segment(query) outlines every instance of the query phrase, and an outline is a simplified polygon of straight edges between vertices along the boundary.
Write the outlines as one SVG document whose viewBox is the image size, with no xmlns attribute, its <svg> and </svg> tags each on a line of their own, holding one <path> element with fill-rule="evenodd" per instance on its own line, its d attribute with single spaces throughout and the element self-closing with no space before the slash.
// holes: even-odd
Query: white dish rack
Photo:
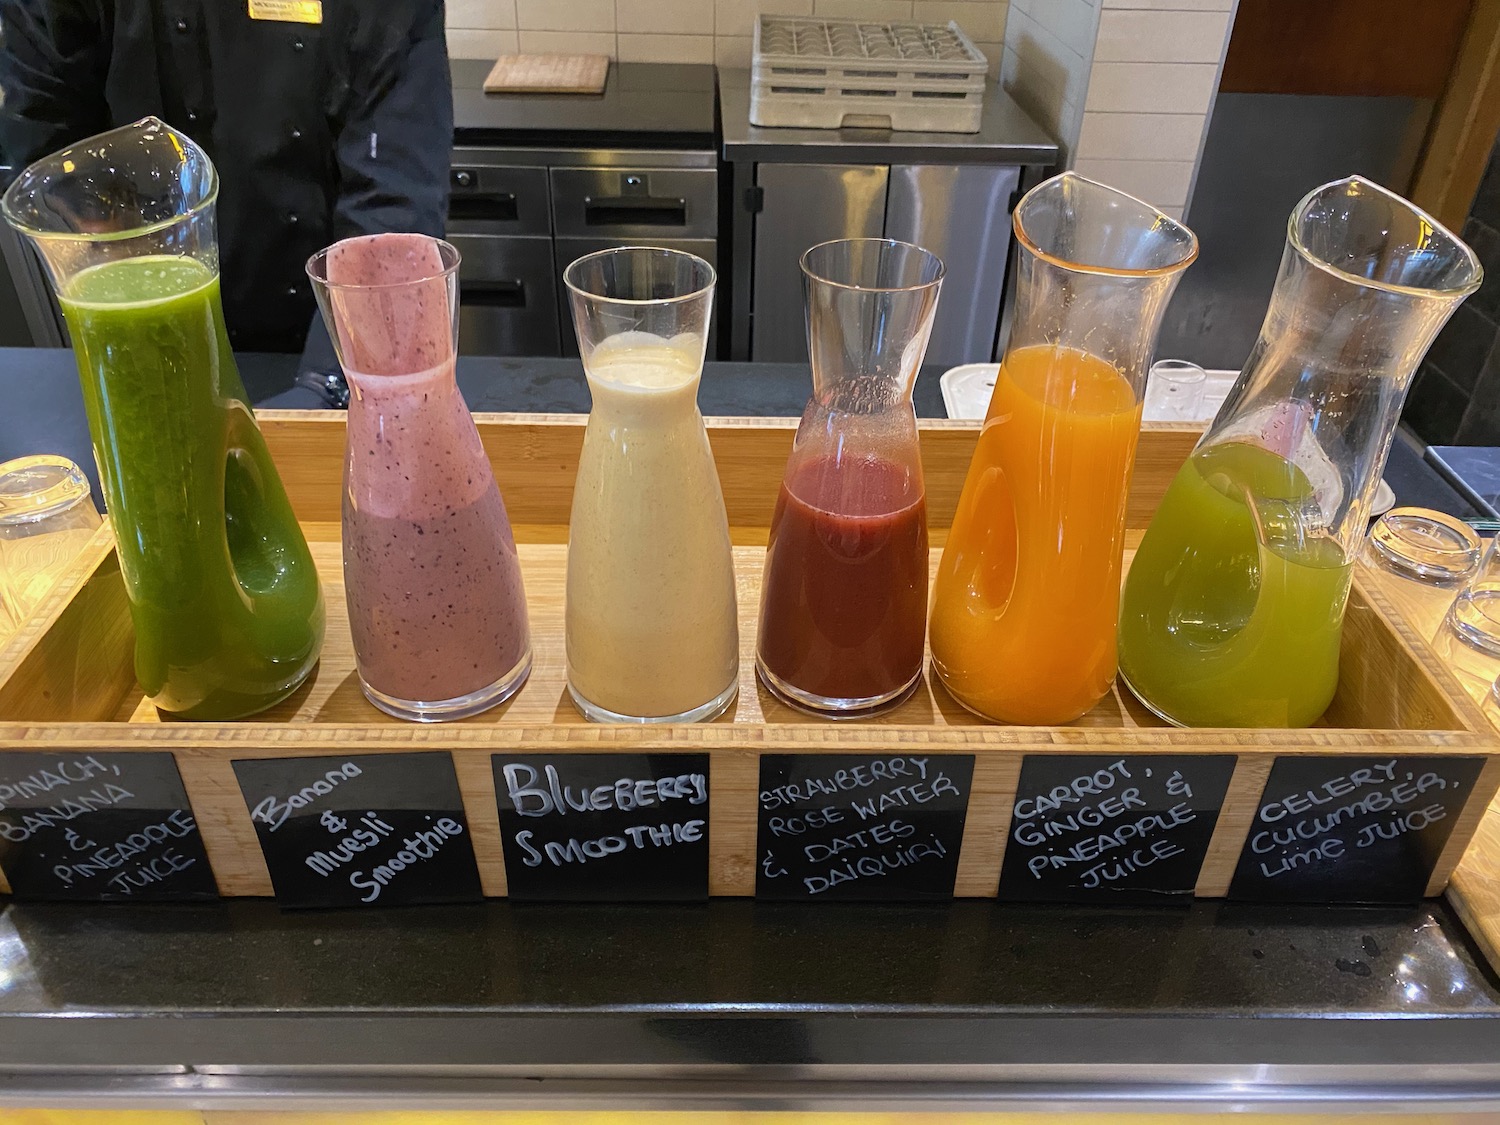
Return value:
<svg viewBox="0 0 1500 1125">
<path fill-rule="evenodd" d="M 953 20 L 943 24 L 895 23 L 761 15 L 756 26 L 752 72 L 750 121 L 754 126 L 815 128 L 868 127 L 931 132 L 976 132 L 979 128 L 987 77 L 988 61 Z"/>
</svg>

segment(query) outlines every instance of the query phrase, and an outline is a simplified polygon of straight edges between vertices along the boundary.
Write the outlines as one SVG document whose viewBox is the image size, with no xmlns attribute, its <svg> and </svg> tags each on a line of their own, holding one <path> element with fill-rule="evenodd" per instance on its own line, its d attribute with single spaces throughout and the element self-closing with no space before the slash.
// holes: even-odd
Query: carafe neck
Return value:
<svg viewBox="0 0 1500 1125">
<path fill-rule="evenodd" d="M 615 423 L 634 426 L 671 425 L 686 423 L 698 423 L 701 418 L 697 403 L 699 380 L 695 378 L 681 383 L 664 387 L 639 387 L 589 375 L 588 380 L 592 401 L 591 416 Z"/>
<path fill-rule="evenodd" d="M 911 406 L 915 383 L 930 335 L 937 294 L 933 293 L 928 307 L 916 323 L 906 327 L 909 333 L 904 340 L 881 340 L 880 325 L 861 323 L 850 326 L 826 311 L 814 308 L 810 317 L 809 348 L 815 400 L 827 409 L 852 414 L 875 414 Z"/>
<path fill-rule="evenodd" d="M 436 403 L 457 395 L 455 360 L 451 358 L 425 371 L 401 375 L 369 374 L 347 369 L 345 373 L 350 387 L 350 410 L 368 406 L 377 407 L 396 400 L 405 403 Z"/>
</svg>

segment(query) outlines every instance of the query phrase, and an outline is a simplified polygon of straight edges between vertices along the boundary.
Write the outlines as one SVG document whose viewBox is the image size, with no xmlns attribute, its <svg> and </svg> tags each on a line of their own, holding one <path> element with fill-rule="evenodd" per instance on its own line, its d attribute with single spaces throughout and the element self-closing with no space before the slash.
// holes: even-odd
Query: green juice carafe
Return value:
<svg viewBox="0 0 1500 1125">
<path fill-rule="evenodd" d="M 1119 674 L 1149 709 L 1177 725 L 1221 727 L 1303 727 L 1318 721 L 1337 690 L 1343 617 L 1352 573 L 1409 384 L 1433 337 L 1483 278 L 1475 253 L 1428 214 L 1370 181 L 1355 177 L 1318 187 L 1301 201 L 1290 217 L 1287 244 L 1260 336 L 1217 418 L 1169 487 L 1130 566 L 1123 593 L 1119 637 Z"/>
<path fill-rule="evenodd" d="M 201 147 L 158 120 L 149 118 L 81 142 L 25 169 L 0 200 L 5 220 L 31 240 L 46 263 L 73 342 L 93 442 L 135 629 L 137 677 L 147 697 L 162 711 L 187 719 L 228 720 L 263 710 L 294 692 L 317 662 L 324 631 L 324 608 L 313 560 L 254 418 L 230 349 L 220 303 L 215 215 L 218 175 Z"/>
</svg>

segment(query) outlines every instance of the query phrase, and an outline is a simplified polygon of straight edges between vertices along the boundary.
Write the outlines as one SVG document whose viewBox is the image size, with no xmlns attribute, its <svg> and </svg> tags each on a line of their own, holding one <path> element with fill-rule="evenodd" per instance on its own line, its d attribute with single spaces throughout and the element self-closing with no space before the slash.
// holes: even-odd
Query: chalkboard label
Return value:
<svg viewBox="0 0 1500 1125">
<path fill-rule="evenodd" d="M 251 815 L 280 906 L 290 907 L 350 907 L 469 902 L 482 898 L 479 874 L 452 760 L 445 751 L 243 760 L 232 762 Z"/>
<path fill-rule="evenodd" d="M 163 902 L 214 899 L 218 894 L 206 852 L 173 756 L 168 752 L 96 753 L 7 753 L 0 756 L 0 863 L 16 897 L 32 899 Z"/>
<path fill-rule="evenodd" d="M 952 899 L 975 762 L 972 755 L 817 755 L 762 755 L 760 769 L 756 897 L 767 900 L 840 901 L 935 901 Z"/>
<path fill-rule="evenodd" d="M 1403 757 L 1293 756 L 1276 758 L 1231 883 L 1230 897 L 1263 901 L 1401 903 L 1420 899 L 1459 813 L 1469 799 L 1485 760 L 1477 757 Z"/>
<path fill-rule="evenodd" d="M 702 901 L 708 898 L 709 830 L 709 757 L 705 754 L 566 754 L 539 756 L 492 756 L 509 896 L 516 901 Z"/>
<path fill-rule="evenodd" d="M 1236 762 L 1234 755 L 1029 755 L 1024 758 L 1003 859 L 999 898 L 1010 901 L 1145 904 L 1191 899 Z"/>
</svg>

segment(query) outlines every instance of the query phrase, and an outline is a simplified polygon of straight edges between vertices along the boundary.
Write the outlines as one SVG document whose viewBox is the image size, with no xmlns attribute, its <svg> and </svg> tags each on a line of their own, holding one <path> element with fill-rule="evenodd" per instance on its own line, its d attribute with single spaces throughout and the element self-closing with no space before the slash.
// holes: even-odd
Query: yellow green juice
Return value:
<svg viewBox="0 0 1500 1125">
<path fill-rule="evenodd" d="M 59 295 L 77 357 L 90 428 L 135 627 L 137 677 L 147 696 L 161 709 L 191 719 L 227 719 L 259 711 L 293 692 L 316 662 L 324 630 L 324 610 L 314 563 L 253 417 L 224 330 L 217 274 L 190 257 L 146 256 L 97 265 L 76 275 Z"/>
<path fill-rule="evenodd" d="M 1341 628 L 1352 570 L 1338 542 L 1313 528 L 1316 502 L 1306 475 L 1287 459 L 1247 443 L 1229 442 L 1196 452 L 1175 477 L 1135 556 L 1124 587 L 1119 638 L 1120 672 L 1136 695 L 1161 716 L 1186 726 L 1301 727 L 1316 721 L 1331 702 L 1337 684 Z"/>
</svg>

